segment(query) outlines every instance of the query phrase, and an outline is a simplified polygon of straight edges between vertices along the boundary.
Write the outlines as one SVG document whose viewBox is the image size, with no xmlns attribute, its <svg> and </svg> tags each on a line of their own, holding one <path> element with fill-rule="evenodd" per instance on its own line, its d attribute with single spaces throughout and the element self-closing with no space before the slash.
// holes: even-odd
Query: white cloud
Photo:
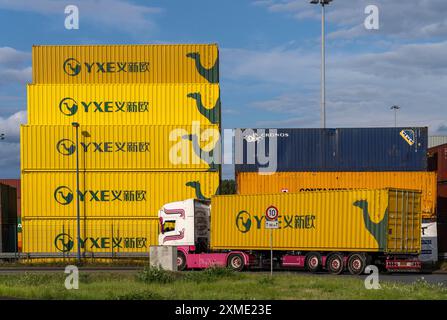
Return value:
<svg viewBox="0 0 447 320">
<path fill-rule="evenodd" d="M 29 53 L 20 51 L 13 48 L 7 47 L 0 47 L 0 84 L 24 84 L 31 81 L 32 74 L 31 67 L 27 66 L 31 64 L 31 54 Z"/>
<path fill-rule="evenodd" d="M 26 123 L 27 121 L 26 111 L 20 111 L 8 117 L 0 117 L 0 134 L 4 134 L 4 140 L 0 140 L 0 177 L 5 178 L 17 178 L 20 173 L 20 124 Z"/>
<path fill-rule="evenodd" d="M 20 143 L 11 143 L 0 140 L 0 178 L 18 178 L 20 175 Z"/>
<path fill-rule="evenodd" d="M 401 106 L 398 117 L 398 125 L 430 126 L 431 133 L 442 131 L 446 125 L 447 59 L 447 42 L 412 44 L 396 46 L 388 51 L 377 53 L 347 53 L 327 56 L 327 114 L 328 126 L 336 127 L 351 126 L 394 126 L 394 118 L 390 106 L 396 104 Z M 300 50 L 281 49 L 275 48 L 267 52 L 234 49 L 222 49 L 223 73 L 229 80 L 256 83 L 261 86 L 275 88 L 274 93 L 253 101 L 250 105 L 263 113 L 262 120 L 254 121 L 257 126 L 280 126 L 318 127 L 320 123 L 320 58 L 318 52 L 311 54 L 304 53 Z"/>
<path fill-rule="evenodd" d="M 66 5 L 70 4 L 78 6 L 79 10 L 80 28 L 82 28 L 83 21 L 99 26 L 105 26 L 133 33 L 142 31 L 149 32 L 155 28 L 156 26 L 153 20 L 154 15 L 162 12 L 162 8 L 134 4 L 128 1 L 118 0 L 74 0 L 69 2 L 56 0 L 0 0 L 0 8 L 5 9 L 19 11 L 26 11 L 46 15 L 53 15 L 58 14 L 64 16 L 64 10 Z"/>
<path fill-rule="evenodd" d="M 386 36 L 391 36 L 395 39 L 401 38 L 413 39 L 417 38 L 424 39 L 428 39 L 431 37 L 443 37 L 447 36 L 447 1 L 443 0 L 414 0 L 409 4 L 402 4 L 402 1 L 376 0 L 372 2 L 369 0 L 358 0 L 354 1 L 338 0 L 327 6 L 326 13 L 326 18 L 328 22 L 334 24 L 337 30 L 334 32 L 329 29 L 328 32 L 333 32 L 327 36 L 334 39 L 339 38 L 351 39 L 355 37 L 371 35 L 371 32 Z M 299 20 L 306 19 L 312 19 L 319 20 L 321 17 L 319 8 L 314 5 L 309 4 L 309 1 L 297 0 L 274 0 L 262 2 L 257 1 L 252 4 L 266 7 L 269 12 L 276 13 L 282 13 Z M 375 4 L 379 7 L 380 27 L 379 31 L 372 31 L 366 30 L 363 26 L 364 21 L 367 16 L 364 12 L 365 7 L 371 4 Z"/>
<path fill-rule="evenodd" d="M 30 67 L 25 67 L 27 68 L 13 69 L 0 69 L 0 84 L 9 84 L 16 83 L 25 84 L 30 82 L 32 77 L 32 68 Z"/>
<path fill-rule="evenodd" d="M 8 117 L 0 117 L 0 133 L 5 134 L 5 141 L 9 143 L 14 143 L 20 141 L 20 125 L 27 123 L 27 115 L 26 111 L 19 111 Z"/>
<path fill-rule="evenodd" d="M 13 48 L 9 47 L 0 47 L 0 64 L 21 64 L 31 59 L 31 54 L 26 52 L 19 51 Z"/>
</svg>

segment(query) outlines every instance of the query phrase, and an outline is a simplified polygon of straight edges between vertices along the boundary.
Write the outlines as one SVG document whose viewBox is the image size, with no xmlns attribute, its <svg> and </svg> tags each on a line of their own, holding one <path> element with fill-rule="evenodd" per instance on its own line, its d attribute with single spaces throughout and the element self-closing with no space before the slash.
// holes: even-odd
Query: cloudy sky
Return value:
<svg viewBox="0 0 447 320">
<path fill-rule="evenodd" d="M 7 137 L 0 141 L 0 177 L 19 177 L 19 123 L 26 123 L 26 83 L 31 81 L 31 45 L 36 44 L 154 43 L 219 43 L 221 56 L 221 86 L 224 128 L 245 127 L 318 127 L 320 123 L 319 105 L 320 75 L 320 8 L 304 0 L 172 0 L 168 1 L 80 0 L 63 1 L 55 0 L 0 0 L 0 131 Z M 379 0 L 335 0 L 327 9 L 327 127 L 373 127 L 394 125 L 394 117 L 390 107 L 395 104 L 402 106 L 397 119 L 400 126 L 428 126 L 431 135 L 447 133 L 447 0 L 415 0 L 401 1 Z M 66 30 L 64 26 L 64 7 L 70 4 L 78 5 L 80 12 L 80 30 Z M 379 7 L 379 30 L 368 30 L 364 27 L 365 7 L 372 4 Z M 231 173 L 225 168 L 225 177 Z"/>
</svg>

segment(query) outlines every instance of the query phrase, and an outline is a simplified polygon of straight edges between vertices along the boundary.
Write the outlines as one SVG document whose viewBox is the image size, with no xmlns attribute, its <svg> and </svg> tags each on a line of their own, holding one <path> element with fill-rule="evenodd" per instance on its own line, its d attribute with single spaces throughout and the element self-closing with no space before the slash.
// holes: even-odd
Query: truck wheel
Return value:
<svg viewBox="0 0 447 320">
<path fill-rule="evenodd" d="M 319 253 L 315 252 L 312 252 L 306 255 L 306 260 L 305 265 L 308 271 L 313 272 L 313 273 L 318 272 L 321 268 L 321 256 Z"/>
<path fill-rule="evenodd" d="M 334 274 L 338 274 L 337 275 L 342 273 L 344 269 L 343 257 L 341 254 L 337 253 L 333 253 L 327 258 L 326 263 L 326 267 L 330 273 Z"/>
<path fill-rule="evenodd" d="M 362 254 L 354 253 L 349 256 L 348 261 L 348 269 L 351 274 L 355 275 L 359 275 L 363 273 L 365 269 L 366 265 L 366 259 L 364 255 Z"/>
<path fill-rule="evenodd" d="M 238 271 L 238 272 L 243 270 L 245 265 L 243 256 L 240 254 L 231 254 L 228 259 L 227 264 L 227 266 L 233 270 L 234 271 Z"/>
<path fill-rule="evenodd" d="M 186 258 L 185 254 L 181 251 L 178 251 L 177 254 L 177 270 L 180 271 L 184 271 L 186 268 Z"/>
</svg>

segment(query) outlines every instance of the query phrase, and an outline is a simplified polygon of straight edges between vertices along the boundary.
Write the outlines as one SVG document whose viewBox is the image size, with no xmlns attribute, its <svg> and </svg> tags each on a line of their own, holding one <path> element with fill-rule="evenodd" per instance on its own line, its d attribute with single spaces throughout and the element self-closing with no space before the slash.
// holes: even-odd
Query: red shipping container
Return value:
<svg viewBox="0 0 447 320">
<path fill-rule="evenodd" d="M 440 254 L 445 253 L 447 253 L 447 223 L 439 223 L 437 224 L 438 242 L 438 251 Z"/>
<path fill-rule="evenodd" d="M 20 179 L 0 179 L 0 183 L 3 184 L 14 187 L 16 188 L 17 196 L 17 214 L 20 219 L 21 215 L 21 183 Z"/>
<path fill-rule="evenodd" d="M 447 182 L 447 144 L 442 144 L 444 145 L 437 146 L 429 149 L 428 154 L 428 170 L 437 172 L 438 178 L 438 182 Z"/>
<path fill-rule="evenodd" d="M 438 192 L 437 203 L 437 211 L 438 221 L 447 223 L 447 182 L 443 183 L 438 183 L 437 194 Z"/>
</svg>

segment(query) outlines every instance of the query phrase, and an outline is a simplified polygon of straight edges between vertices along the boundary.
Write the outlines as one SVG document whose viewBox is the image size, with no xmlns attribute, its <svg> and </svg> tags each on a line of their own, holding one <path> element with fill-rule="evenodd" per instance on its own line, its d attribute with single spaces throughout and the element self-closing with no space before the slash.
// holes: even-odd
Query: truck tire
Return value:
<svg viewBox="0 0 447 320">
<path fill-rule="evenodd" d="M 186 268 L 186 258 L 185 254 L 181 251 L 177 251 L 177 270 L 180 271 L 184 271 Z"/>
<path fill-rule="evenodd" d="M 365 255 L 357 253 L 353 253 L 348 257 L 348 261 L 347 263 L 349 272 L 354 275 L 358 275 L 363 274 L 364 271 L 366 267 L 366 259 Z"/>
<path fill-rule="evenodd" d="M 230 254 L 227 261 L 227 266 L 233 270 L 238 272 L 243 270 L 245 266 L 244 259 L 242 255 L 240 254 Z"/>
<path fill-rule="evenodd" d="M 338 275 L 342 273 L 344 269 L 344 262 L 343 255 L 339 253 L 334 253 L 330 254 L 326 261 L 326 268 L 331 274 L 335 274 Z"/>
<path fill-rule="evenodd" d="M 317 252 L 311 252 L 306 255 L 305 266 L 307 270 L 313 273 L 318 272 L 321 268 L 321 255 Z"/>
</svg>

